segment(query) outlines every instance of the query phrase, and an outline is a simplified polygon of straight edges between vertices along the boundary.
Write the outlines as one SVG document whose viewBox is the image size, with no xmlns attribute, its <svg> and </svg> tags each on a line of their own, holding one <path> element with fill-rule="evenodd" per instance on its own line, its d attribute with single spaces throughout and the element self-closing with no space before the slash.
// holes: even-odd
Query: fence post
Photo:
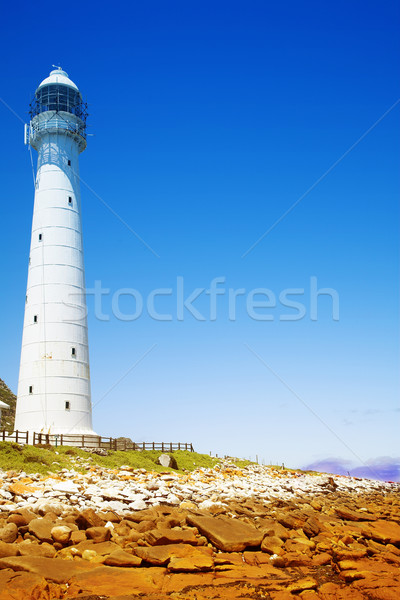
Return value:
<svg viewBox="0 0 400 600">
<path fill-rule="evenodd" d="M 16 443 L 18 443 L 18 430 L 16 430 Z"/>
<path fill-rule="evenodd" d="M 162 442 L 161 446 L 162 444 L 162 452 L 164 452 L 164 442 Z"/>
<path fill-rule="evenodd" d="M 173 445 L 174 444 L 170 443 L 170 450 L 171 454 L 173 451 Z"/>
<path fill-rule="evenodd" d="M 189 451 L 194 452 L 193 446 L 194 445 L 190 444 L 191 450 Z"/>
<path fill-rule="evenodd" d="M 60 437 L 60 445 L 63 446 L 63 434 L 61 434 Z"/>
<path fill-rule="evenodd" d="M 85 443 L 84 434 L 82 436 L 82 447 L 85 447 Z"/>
</svg>

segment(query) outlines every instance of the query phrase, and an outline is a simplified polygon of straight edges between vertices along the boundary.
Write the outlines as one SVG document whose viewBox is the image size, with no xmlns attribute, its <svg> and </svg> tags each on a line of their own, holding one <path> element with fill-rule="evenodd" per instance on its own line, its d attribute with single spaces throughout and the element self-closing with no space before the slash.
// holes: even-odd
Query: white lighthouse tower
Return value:
<svg viewBox="0 0 400 600">
<path fill-rule="evenodd" d="M 55 434 L 93 434 L 91 401 L 83 251 L 82 238 L 79 169 L 79 155 L 86 147 L 86 107 L 79 90 L 59 66 L 38 87 L 31 105 L 31 120 L 26 132 L 26 140 L 38 153 L 38 158 L 25 311 L 15 425 L 15 430 L 30 432 L 30 441 L 33 432 Z"/>
</svg>

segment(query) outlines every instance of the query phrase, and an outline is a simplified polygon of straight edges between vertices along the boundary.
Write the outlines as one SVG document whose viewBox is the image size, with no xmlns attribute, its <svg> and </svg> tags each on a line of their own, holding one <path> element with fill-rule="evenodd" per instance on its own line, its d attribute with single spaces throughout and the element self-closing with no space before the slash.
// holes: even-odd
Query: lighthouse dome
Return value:
<svg viewBox="0 0 400 600">
<path fill-rule="evenodd" d="M 49 76 L 42 81 L 38 87 L 39 90 L 41 87 L 53 84 L 64 85 L 72 88 L 78 91 L 78 88 L 74 82 L 70 79 L 69 79 L 68 75 L 61 67 L 57 67 L 57 68 L 51 71 Z"/>
</svg>

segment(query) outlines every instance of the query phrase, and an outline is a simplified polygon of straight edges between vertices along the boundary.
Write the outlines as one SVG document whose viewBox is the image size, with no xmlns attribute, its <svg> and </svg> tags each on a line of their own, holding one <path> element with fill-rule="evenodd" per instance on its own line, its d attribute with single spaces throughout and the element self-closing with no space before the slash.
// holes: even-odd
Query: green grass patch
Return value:
<svg viewBox="0 0 400 600">
<path fill-rule="evenodd" d="M 108 456 L 101 456 L 86 452 L 78 448 L 65 446 L 40 446 L 22 446 L 12 442 L 0 442 L 0 469 L 7 470 L 24 471 L 28 474 L 33 473 L 46 474 L 50 471 L 57 472 L 64 468 L 85 472 L 90 465 L 95 465 L 109 469 L 120 469 L 124 464 L 135 469 L 143 469 L 156 472 L 169 471 L 174 472 L 173 469 L 169 469 L 157 464 L 157 460 L 161 453 L 157 451 L 108 451 Z M 175 458 L 178 467 L 175 472 L 192 471 L 198 468 L 212 468 L 220 463 L 220 459 L 204 454 L 180 450 L 170 454 Z M 232 463 L 241 468 L 253 463 L 249 461 L 232 459 Z"/>
</svg>

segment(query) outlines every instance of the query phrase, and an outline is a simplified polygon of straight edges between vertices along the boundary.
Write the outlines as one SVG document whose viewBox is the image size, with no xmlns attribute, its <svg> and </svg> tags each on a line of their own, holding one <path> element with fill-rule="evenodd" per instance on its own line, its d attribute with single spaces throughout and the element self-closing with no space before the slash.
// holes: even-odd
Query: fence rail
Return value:
<svg viewBox="0 0 400 600">
<path fill-rule="evenodd" d="M 28 444 L 29 434 L 29 432 L 22 432 L 17 430 L 11 434 L 8 431 L 4 430 L 0 430 L 0 440 L 3 441 L 14 441 L 17 443 L 23 443 Z"/>
<path fill-rule="evenodd" d="M 83 448 L 112 450 L 117 451 L 137 450 L 138 451 L 151 450 L 163 452 L 173 452 L 179 450 L 184 450 L 194 452 L 192 443 L 152 442 L 133 442 L 126 439 L 89 435 L 73 434 L 65 434 L 33 433 L 17 431 L 10 435 L 6 430 L 0 430 L 0 440 L 5 441 L 14 441 L 17 443 L 31 443 L 34 445 L 43 444 L 55 446 L 71 446 Z"/>
</svg>

